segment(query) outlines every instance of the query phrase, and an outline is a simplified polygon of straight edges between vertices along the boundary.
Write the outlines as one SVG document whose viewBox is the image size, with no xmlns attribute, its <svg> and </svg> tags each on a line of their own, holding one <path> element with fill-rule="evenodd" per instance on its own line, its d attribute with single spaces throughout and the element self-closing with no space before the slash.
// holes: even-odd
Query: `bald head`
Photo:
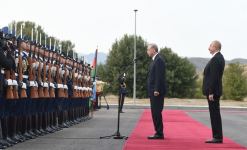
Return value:
<svg viewBox="0 0 247 150">
<path fill-rule="evenodd" d="M 156 44 L 152 43 L 150 44 L 148 44 L 147 51 L 147 55 L 148 53 L 149 57 L 153 57 L 157 52 L 158 54 L 158 46 Z"/>
<path fill-rule="evenodd" d="M 221 44 L 218 40 L 215 40 L 211 42 L 216 46 L 217 50 L 219 50 L 220 52 L 221 48 Z"/>
<path fill-rule="evenodd" d="M 221 51 L 221 47 L 222 47 L 221 43 L 217 40 L 213 40 L 215 41 L 212 41 L 208 49 L 209 50 L 211 54 L 213 54 L 219 51 Z"/>
</svg>

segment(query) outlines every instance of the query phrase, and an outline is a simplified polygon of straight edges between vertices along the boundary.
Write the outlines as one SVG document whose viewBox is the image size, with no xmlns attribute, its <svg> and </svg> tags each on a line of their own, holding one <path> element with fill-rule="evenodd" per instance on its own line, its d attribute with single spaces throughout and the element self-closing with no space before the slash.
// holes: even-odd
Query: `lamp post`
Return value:
<svg viewBox="0 0 247 150">
<path fill-rule="evenodd" d="M 133 83 L 134 81 L 133 86 L 133 101 L 135 106 L 136 102 L 136 15 L 138 10 L 136 9 L 134 10 L 135 16 L 135 26 L 134 24 L 135 28 L 134 26 L 135 31 L 134 36 L 134 80 Z"/>
</svg>

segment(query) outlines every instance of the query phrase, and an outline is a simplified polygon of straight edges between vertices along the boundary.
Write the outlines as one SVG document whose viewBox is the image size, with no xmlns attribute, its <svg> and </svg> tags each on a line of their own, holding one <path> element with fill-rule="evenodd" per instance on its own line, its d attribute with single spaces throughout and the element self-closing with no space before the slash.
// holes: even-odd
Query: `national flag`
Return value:
<svg viewBox="0 0 247 150">
<path fill-rule="evenodd" d="M 97 57 L 98 49 L 96 49 L 95 53 L 95 57 L 93 61 L 92 62 L 91 67 L 92 65 L 91 76 L 92 80 L 93 78 L 93 88 L 92 93 L 93 91 L 92 100 L 95 101 L 96 101 L 96 81 L 97 67 Z"/>
</svg>

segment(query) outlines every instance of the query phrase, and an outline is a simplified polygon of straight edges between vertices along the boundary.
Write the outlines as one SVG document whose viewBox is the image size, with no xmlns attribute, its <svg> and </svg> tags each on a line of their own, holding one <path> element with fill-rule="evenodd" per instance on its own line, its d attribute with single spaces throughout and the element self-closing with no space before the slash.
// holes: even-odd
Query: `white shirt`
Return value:
<svg viewBox="0 0 247 150">
<path fill-rule="evenodd" d="M 155 58 L 158 54 L 157 52 L 152 58 L 152 60 L 155 60 Z"/>
<path fill-rule="evenodd" d="M 220 52 L 218 51 L 216 52 L 213 54 L 212 53 L 212 57 L 213 57 L 218 53 Z"/>
</svg>

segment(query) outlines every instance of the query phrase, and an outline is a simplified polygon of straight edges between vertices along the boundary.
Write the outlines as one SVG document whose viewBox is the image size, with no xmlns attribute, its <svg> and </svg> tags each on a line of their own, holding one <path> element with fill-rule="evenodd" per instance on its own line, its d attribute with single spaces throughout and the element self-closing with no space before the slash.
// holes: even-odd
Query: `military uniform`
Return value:
<svg viewBox="0 0 247 150">
<path fill-rule="evenodd" d="M 8 147 L 23 141 L 35 138 L 39 136 L 54 132 L 73 125 L 85 120 L 89 113 L 89 97 L 92 96 L 92 84 L 90 80 L 90 66 L 71 58 L 65 57 L 54 51 L 55 47 L 53 48 L 42 47 L 39 43 L 31 41 L 27 36 L 19 36 L 16 40 L 14 35 L 9 34 L 8 29 L 4 28 L 4 32 L 0 32 L 0 117 L 0 149 Z M 75 62 L 78 66 L 73 66 Z"/>
</svg>

